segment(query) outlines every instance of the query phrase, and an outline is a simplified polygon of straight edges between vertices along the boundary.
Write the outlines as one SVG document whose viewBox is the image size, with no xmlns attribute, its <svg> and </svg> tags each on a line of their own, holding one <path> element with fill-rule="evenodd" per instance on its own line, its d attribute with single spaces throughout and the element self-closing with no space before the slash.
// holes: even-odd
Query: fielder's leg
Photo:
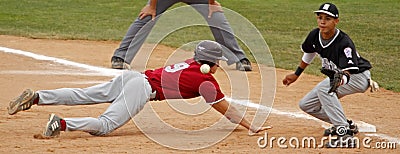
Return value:
<svg viewBox="0 0 400 154">
<path fill-rule="evenodd" d="M 368 79 L 370 79 L 370 71 L 368 70 L 364 71 L 364 72 L 356 74 L 351 74 L 350 77 L 348 84 L 343 85 L 338 88 L 337 90 L 337 94 L 339 98 L 341 98 L 347 95 L 349 95 L 355 93 L 361 93 L 365 92 L 368 88 L 369 86 Z"/>
<path fill-rule="evenodd" d="M 326 122 L 333 124 L 335 126 L 344 126 L 348 127 L 349 125 L 343 111 L 343 109 L 339 101 L 337 96 L 334 94 L 332 95 L 327 93 L 330 87 L 329 78 L 327 78 L 322 81 L 315 87 L 300 101 L 299 105 L 302 110 L 311 115 Z"/>
<path fill-rule="evenodd" d="M 326 115 L 334 126 L 343 126 L 348 127 L 349 125 L 345 116 L 344 111 L 337 95 L 333 93 L 329 94 L 328 92 L 330 88 L 330 83 L 329 78 L 327 78 L 321 82 L 317 87 L 318 87 L 317 94 L 320 101 L 323 109 Z"/>
</svg>

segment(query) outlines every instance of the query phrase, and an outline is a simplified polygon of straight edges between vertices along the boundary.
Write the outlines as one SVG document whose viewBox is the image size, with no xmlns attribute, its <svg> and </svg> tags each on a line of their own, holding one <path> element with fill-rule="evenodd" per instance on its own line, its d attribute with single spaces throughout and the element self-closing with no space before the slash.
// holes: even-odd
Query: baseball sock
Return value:
<svg viewBox="0 0 400 154">
<path fill-rule="evenodd" d="M 61 131 L 65 131 L 66 129 L 66 123 L 64 119 L 61 119 L 60 121 L 61 127 Z"/>
<path fill-rule="evenodd" d="M 34 100 L 33 103 L 34 104 L 38 105 L 40 95 L 39 97 L 38 93 L 37 96 Z"/>
</svg>

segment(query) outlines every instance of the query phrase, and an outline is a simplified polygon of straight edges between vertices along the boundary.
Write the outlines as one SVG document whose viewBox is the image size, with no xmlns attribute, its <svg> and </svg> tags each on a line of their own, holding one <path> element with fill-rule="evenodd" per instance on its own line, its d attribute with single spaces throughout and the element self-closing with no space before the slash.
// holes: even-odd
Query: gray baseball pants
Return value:
<svg viewBox="0 0 400 154">
<path fill-rule="evenodd" d="M 224 56 L 228 58 L 228 65 L 233 64 L 246 57 L 245 53 L 239 46 L 233 34 L 233 31 L 230 26 L 225 16 L 222 12 L 214 12 L 211 18 L 208 18 L 208 14 L 209 10 L 208 5 L 195 5 L 198 4 L 208 4 L 208 0 L 157 0 L 156 13 L 157 16 L 163 13 L 170 7 L 178 2 L 182 2 L 192 6 L 195 9 L 202 15 L 207 22 L 215 39 L 215 41 L 219 43 L 224 46 Z M 142 19 L 137 18 L 130 26 L 126 34 L 120 44 L 119 48 L 116 49 L 113 56 L 118 57 L 124 59 L 126 63 L 130 64 L 137 53 L 143 44 L 150 32 L 155 23 L 156 22 L 148 22 L 151 20 L 151 16 L 148 16 Z"/>
<path fill-rule="evenodd" d="M 327 78 L 322 81 L 307 94 L 303 97 L 299 104 L 300 108 L 305 112 L 319 119 L 332 124 L 335 126 L 344 126 L 348 127 L 349 125 L 340 102 L 339 99 L 347 95 L 358 93 L 362 93 L 366 91 L 369 86 L 370 72 L 371 71 L 367 70 L 357 74 L 352 74 L 351 73 L 349 83 L 341 86 L 337 89 L 337 94 L 328 94 L 328 90 L 330 89 L 330 85 L 329 78 Z"/>
<path fill-rule="evenodd" d="M 104 135 L 109 133 L 128 122 L 132 117 L 142 110 L 146 102 L 148 102 L 151 94 L 151 87 L 144 75 L 138 72 L 132 71 L 124 71 L 122 75 L 114 78 L 111 81 L 86 88 L 64 88 L 52 90 L 45 90 L 37 91 L 40 97 L 38 105 L 84 105 L 104 103 L 111 103 L 107 110 L 97 118 L 88 117 L 84 118 L 64 118 L 67 126 L 67 131 L 74 131 L 78 130 L 88 132 L 93 135 Z"/>
</svg>

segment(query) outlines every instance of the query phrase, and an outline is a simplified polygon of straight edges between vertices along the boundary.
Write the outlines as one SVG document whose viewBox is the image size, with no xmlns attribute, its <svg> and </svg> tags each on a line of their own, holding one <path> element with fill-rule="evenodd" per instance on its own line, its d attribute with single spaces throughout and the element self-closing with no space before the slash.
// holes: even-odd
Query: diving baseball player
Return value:
<svg viewBox="0 0 400 154">
<path fill-rule="evenodd" d="M 329 77 L 322 81 L 313 89 L 300 100 L 299 107 L 305 112 L 323 121 L 333 124 L 332 128 L 325 130 L 324 135 L 338 135 L 338 137 L 350 137 L 358 132 L 357 126 L 352 121 L 347 119 L 344 112 L 339 99 L 347 95 L 365 92 L 369 86 L 371 65 L 369 61 L 360 56 L 356 49 L 354 44 L 348 35 L 335 27 L 339 22 L 339 12 L 336 6 L 331 3 L 325 3 L 320 6 L 319 10 L 315 11 L 317 18 L 318 28 L 314 29 L 310 32 L 301 46 L 302 51 L 304 52 L 301 63 L 295 72 L 287 75 L 283 80 L 283 84 L 287 86 L 296 81 L 305 68 L 309 65 L 317 54 L 318 54 L 322 61 L 322 67 L 321 72 Z"/>
<path fill-rule="evenodd" d="M 218 69 L 219 60 L 227 60 L 222 54 L 222 48 L 217 42 L 204 40 L 200 42 L 196 47 L 194 57 L 183 62 L 153 70 L 147 70 L 142 73 L 134 71 L 125 71 L 120 75 L 108 82 L 85 88 L 64 88 L 52 90 L 40 90 L 35 92 L 29 89 L 25 90 L 22 94 L 10 102 L 8 109 L 10 115 L 16 114 L 17 112 L 30 109 L 33 104 L 39 105 L 78 105 L 95 104 L 111 102 L 107 110 L 97 118 L 88 117 L 80 118 L 61 118 L 52 113 L 43 133 L 44 136 L 56 136 L 60 134 L 60 131 L 82 131 L 87 132 L 93 135 L 105 135 L 124 125 L 135 115 L 140 112 L 148 100 L 181 99 L 192 98 L 202 96 L 206 102 L 232 122 L 243 126 L 253 133 L 261 132 L 269 127 L 252 127 L 249 122 L 240 116 L 239 112 L 225 100 L 225 97 L 213 75 Z M 200 71 L 201 64 L 206 64 L 210 66 L 209 73 Z"/>
</svg>

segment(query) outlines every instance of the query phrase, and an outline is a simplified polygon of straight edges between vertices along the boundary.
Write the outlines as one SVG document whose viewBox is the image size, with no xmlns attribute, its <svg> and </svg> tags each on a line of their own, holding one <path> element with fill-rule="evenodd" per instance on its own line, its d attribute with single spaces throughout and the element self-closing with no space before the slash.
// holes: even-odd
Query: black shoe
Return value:
<svg viewBox="0 0 400 154">
<path fill-rule="evenodd" d="M 356 148 L 357 146 L 357 141 L 358 139 L 353 137 L 352 135 L 342 135 L 344 136 L 339 136 L 335 139 L 330 140 L 330 141 L 325 144 L 325 147 L 330 148 Z"/>
<path fill-rule="evenodd" d="M 241 59 L 239 62 L 236 63 L 236 69 L 242 71 L 252 71 L 252 69 L 251 62 L 246 58 Z"/>
<path fill-rule="evenodd" d="M 352 135 L 354 135 L 358 133 L 359 132 L 358 130 L 358 126 L 351 120 L 347 120 L 347 121 L 349 124 L 349 129 L 347 129 L 345 134 Z M 334 126 L 330 128 L 329 128 L 324 131 L 324 136 L 334 135 L 338 135 L 338 132 Z M 343 130 L 338 130 L 341 131 L 345 131 Z"/>
<path fill-rule="evenodd" d="M 354 135 L 358 133 L 359 131 L 358 132 L 358 127 L 353 121 L 348 119 L 347 121 L 349 124 L 350 131 L 351 129 Z"/>
<path fill-rule="evenodd" d="M 112 66 L 110 66 L 114 69 L 126 69 L 130 70 L 131 69 L 129 64 L 126 63 L 123 58 L 113 56 L 111 60 L 111 62 Z"/>
</svg>

